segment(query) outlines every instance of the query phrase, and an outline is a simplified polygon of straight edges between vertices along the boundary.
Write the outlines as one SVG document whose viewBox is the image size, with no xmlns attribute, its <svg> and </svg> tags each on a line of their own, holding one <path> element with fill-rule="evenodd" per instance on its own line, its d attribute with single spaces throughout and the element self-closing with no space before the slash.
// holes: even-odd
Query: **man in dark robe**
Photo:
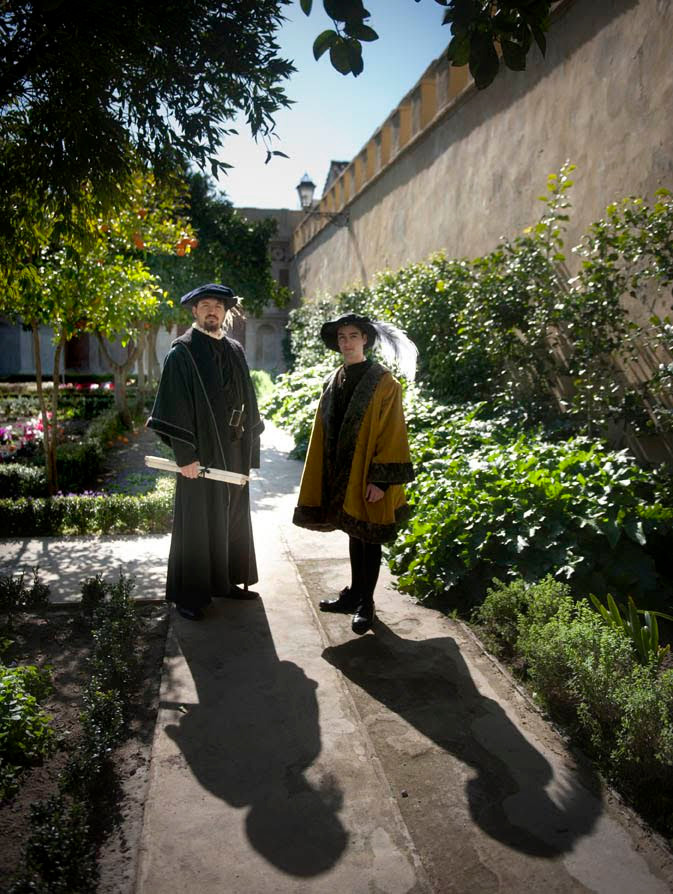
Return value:
<svg viewBox="0 0 673 894">
<path fill-rule="evenodd" d="M 172 535 L 167 571 L 166 600 L 174 603 L 182 617 L 199 621 L 212 597 L 252 598 L 258 595 L 247 587 L 258 580 L 250 514 L 249 487 L 199 477 L 199 466 L 223 469 L 248 475 L 251 468 L 259 468 L 260 437 L 263 427 L 242 346 L 222 332 L 225 317 L 238 301 L 229 287 L 208 283 L 183 296 L 181 304 L 191 306 L 194 322 L 191 329 L 174 341 L 166 358 L 153 409 L 147 424 L 172 448 L 180 473 L 177 478 Z"/>
</svg>

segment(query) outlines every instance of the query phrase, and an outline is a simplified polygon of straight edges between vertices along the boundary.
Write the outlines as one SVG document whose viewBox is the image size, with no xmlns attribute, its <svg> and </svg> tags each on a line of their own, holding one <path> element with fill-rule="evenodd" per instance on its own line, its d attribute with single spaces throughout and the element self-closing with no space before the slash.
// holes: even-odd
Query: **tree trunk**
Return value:
<svg viewBox="0 0 673 894">
<path fill-rule="evenodd" d="M 113 370 L 114 378 L 114 389 L 115 405 L 121 421 L 124 427 L 128 429 L 132 428 L 133 423 L 131 414 L 128 407 L 126 389 L 126 380 L 127 370 L 124 364 L 116 364 Z"/>
<path fill-rule="evenodd" d="M 47 486 L 49 495 L 54 495 L 58 488 L 56 465 L 54 433 L 50 428 L 43 385 L 41 354 L 39 335 L 39 328 L 37 322 L 31 320 L 31 327 L 33 339 L 35 369 L 36 373 L 36 383 L 43 428 L 43 446 L 47 479 Z"/>
<path fill-rule="evenodd" d="M 146 357 L 147 339 L 145 333 L 140 333 L 138 337 L 137 365 L 138 373 L 137 386 L 139 395 L 143 398 L 146 393 L 148 384 L 148 378 L 146 362 Z"/>
<path fill-rule="evenodd" d="M 157 355 L 157 340 L 160 326 L 152 326 L 148 333 L 147 341 L 148 345 L 148 356 L 147 365 L 150 382 L 154 385 L 158 383 L 160 376 L 160 367 Z"/>
<path fill-rule="evenodd" d="M 108 349 L 102 336 L 97 333 L 97 338 L 102 351 L 113 372 L 115 405 L 121 421 L 125 428 L 132 429 L 133 421 L 126 399 L 126 380 L 129 372 L 135 362 L 138 351 L 139 345 L 130 339 L 126 358 L 123 363 L 117 363 L 113 358 Z"/>
<path fill-rule="evenodd" d="M 57 454 L 58 432 L 58 406 L 61 358 L 65 349 L 65 337 L 63 334 L 59 339 L 55 349 L 54 356 L 52 382 L 52 408 L 51 429 L 50 444 L 54 474 L 54 481 L 56 489 L 58 484 L 57 477 Z"/>
</svg>

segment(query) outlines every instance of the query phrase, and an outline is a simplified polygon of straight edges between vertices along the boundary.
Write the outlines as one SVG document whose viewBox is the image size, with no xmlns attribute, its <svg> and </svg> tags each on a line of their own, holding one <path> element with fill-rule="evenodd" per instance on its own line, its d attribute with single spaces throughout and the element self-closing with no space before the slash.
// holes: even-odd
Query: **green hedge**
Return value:
<svg viewBox="0 0 673 894">
<path fill-rule="evenodd" d="M 0 464 L 0 498 L 37 497 L 44 496 L 47 489 L 47 482 L 45 468 L 21 463 L 12 462 Z"/>
<path fill-rule="evenodd" d="M 174 480 L 162 476 L 151 493 L 136 496 L 116 494 L 100 494 L 57 496 L 50 498 L 38 498 L 0 499 L 0 536 L 11 537 L 48 536 L 78 534 L 91 534 L 164 533 L 170 531 L 172 522 Z"/>
<path fill-rule="evenodd" d="M 104 455 L 103 447 L 98 439 L 87 438 L 81 442 L 64 444 L 58 447 L 56 460 L 59 489 L 63 493 L 80 492 L 94 487 L 102 466 Z M 0 497 L 7 498 L 44 496 L 47 491 L 46 472 L 43 465 L 10 462 L 0 464 Z"/>
<path fill-rule="evenodd" d="M 59 419 L 91 419 L 114 406 L 114 392 L 103 389 L 93 390 L 59 389 L 58 406 Z M 38 416 L 41 411 L 38 395 L 34 390 L 25 388 L 21 391 L 8 390 L 8 386 L 0 386 L 0 416 L 5 420 L 25 419 Z M 51 408 L 51 388 L 46 393 L 49 410 Z"/>
</svg>

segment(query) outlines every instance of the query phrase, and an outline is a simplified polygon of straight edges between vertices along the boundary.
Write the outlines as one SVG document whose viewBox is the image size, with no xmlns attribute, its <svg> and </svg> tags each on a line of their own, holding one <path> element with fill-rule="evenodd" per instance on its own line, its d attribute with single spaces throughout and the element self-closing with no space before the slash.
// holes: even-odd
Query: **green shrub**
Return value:
<svg viewBox="0 0 673 894">
<path fill-rule="evenodd" d="M 83 736 L 87 741 L 108 752 L 121 741 L 124 729 L 124 716 L 122 696 L 115 690 L 105 690 L 101 688 L 98 678 L 93 678 L 84 694 L 84 709 L 81 715 L 81 720 Z"/>
<path fill-rule="evenodd" d="M 90 894 L 97 889 L 98 872 L 95 856 L 95 847 L 91 839 L 87 806 L 81 802 L 69 800 L 60 795 L 33 806 L 31 813 L 31 832 L 26 846 L 25 859 L 26 868 L 21 879 L 10 889 L 11 894 L 27 894 L 34 891 L 43 894 Z"/>
<path fill-rule="evenodd" d="M 310 368 L 282 374 L 276 381 L 274 390 L 261 406 L 261 412 L 293 435 L 296 444 L 291 456 L 303 459 L 307 450 L 316 409 L 321 395 L 325 379 L 329 373 L 335 369 L 334 359 L 323 357 L 320 363 Z"/>
<path fill-rule="evenodd" d="M 59 488 L 62 493 L 80 492 L 94 486 L 102 467 L 104 455 L 101 443 L 97 440 L 88 437 L 77 444 L 69 443 L 58 447 L 56 455 L 57 472 Z"/>
<path fill-rule="evenodd" d="M 115 408 L 112 407 L 107 410 L 94 417 L 87 431 L 87 438 L 98 443 L 102 446 L 106 446 L 119 435 L 124 433 L 125 429 Z M 133 415 L 137 415 L 139 408 L 137 403 L 129 400 L 129 409 Z"/>
<path fill-rule="evenodd" d="M 113 406 L 94 417 L 83 438 L 79 443 L 62 445 L 57 448 L 57 473 L 60 492 L 65 494 L 82 492 L 94 488 L 102 467 L 104 456 L 104 451 L 116 437 L 126 431 L 116 410 Z M 129 404 L 132 415 L 137 415 L 139 410 L 138 404 L 130 400 Z"/>
<path fill-rule="evenodd" d="M 584 599 L 574 602 L 568 587 L 550 577 L 531 585 L 519 579 L 507 584 L 496 581 L 473 617 L 485 642 L 527 676 L 537 699 L 598 762 L 601 770 L 648 820 L 669 837 L 673 832 L 673 669 L 660 670 L 658 656 L 642 664 L 636 646 L 623 625 L 609 622 Z"/>
<path fill-rule="evenodd" d="M 487 647 L 497 655 L 511 658 L 514 654 L 514 648 L 518 634 L 519 619 L 525 611 L 528 601 L 528 586 L 522 578 L 507 584 L 496 580 L 488 590 L 483 603 L 473 611 L 473 621 L 479 625 L 481 637 Z"/>
<path fill-rule="evenodd" d="M 628 681 L 618 689 L 620 721 L 614 737 L 614 746 L 610 755 L 610 772 L 621 788 L 640 810 L 653 818 L 657 826 L 669 835 L 673 832 L 673 668 L 659 673 L 656 664 L 635 666 Z"/>
<path fill-rule="evenodd" d="M 632 642 L 621 629 L 607 624 L 583 599 L 572 611 L 562 610 L 547 623 L 529 627 L 518 642 L 527 663 L 531 681 L 540 700 L 555 718 L 569 728 L 578 742 L 598 761 L 602 770 L 643 815 L 667 836 L 673 835 L 673 670 L 659 671 L 657 661 L 644 665 L 639 662 Z"/>
<path fill-rule="evenodd" d="M 33 665 L 10 667 L 0 664 L 0 801 L 12 793 L 18 784 L 20 774 L 26 767 L 40 763 L 51 754 L 55 745 L 55 734 L 49 724 L 50 718 L 39 705 L 52 691 L 49 669 L 39 669 Z"/>
<path fill-rule="evenodd" d="M 118 691 L 103 688 L 102 681 L 94 676 L 87 686 L 84 696 L 84 708 L 80 715 L 82 733 L 80 739 L 63 772 L 61 779 L 61 790 L 70 794 L 85 799 L 95 796 L 105 782 L 105 770 L 109 768 L 108 762 L 111 752 L 122 740 L 125 728 L 124 717 L 124 700 Z"/>
<path fill-rule="evenodd" d="M 37 416 L 40 412 L 39 400 L 36 394 L 30 394 L 6 392 L 0 387 L 0 417 L 7 421 L 26 419 Z"/>
<path fill-rule="evenodd" d="M 557 432 L 525 426 L 525 413 L 500 410 L 496 413 L 486 404 L 445 408 L 410 387 L 406 395 L 407 417 L 417 478 L 407 491 L 415 515 L 390 549 L 391 566 L 403 588 L 422 601 L 433 595 L 453 604 L 466 592 L 473 603 L 481 601 L 483 582 L 498 577 L 522 576 L 534 581 L 550 573 L 570 583 L 575 592 L 632 594 L 655 608 L 664 608 L 671 589 L 657 572 L 647 541 L 653 535 L 669 535 L 673 529 L 673 507 L 660 499 L 658 479 L 624 451 L 612 451 L 598 442 L 576 436 L 562 440 Z"/>
<path fill-rule="evenodd" d="M 0 499 L 0 536 L 11 537 L 40 536 L 52 536 L 62 534 L 91 534 L 164 533 L 171 530 L 175 479 L 162 476 L 157 479 L 155 489 L 149 493 L 140 495 L 102 494 L 57 496 L 52 498 L 32 499 L 21 498 L 14 500 Z"/>
<path fill-rule="evenodd" d="M 529 625 L 518 641 L 518 649 L 525 660 L 531 681 L 539 698 L 554 716 L 570 728 L 583 744 L 590 746 L 592 752 L 602 758 L 609 755 L 612 739 L 621 717 L 620 687 L 630 678 L 637 661 L 631 644 L 623 633 L 607 625 L 584 599 L 571 608 L 562 605 L 557 613 L 546 623 Z"/>
<path fill-rule="evenodd" d="M 102 389 L 82 391 L 72 389 L 62 389 L 59 393 L 59 414 L 66 418 L 66 414 L 71 418 L 90 420 L 114 407 L 114 391 Z"/>
<path fill-rule="evenodd" d="M 48 603 L 50 587 L 39 579 L 39 566 L 34 566 L 32 570 L 33 577 L 31 585 L 27 586 L 25 582 L 25 570 L 15 575 L 0 575 L 0 614 L 4 614 L 7 618 L 7 623 L 11 628 L 13 615 L 21 611 L 36 610 L 45 607 Z"/>
<path fill-rule="evenodd" d="M 250 375 L 254 388 L 258 403 L 268 398 L 273 391 L 274 386 L 272 378 L 268 372 L 264 370 L 250 369 Z"/>
<path fill-rule="evenodd" d="M 88 618 L 92 618 L 94 612 L 103 602 L 108 592 L 108 587 L 103 578 L 102 573 L 97 573 L 96 575 L 85 579 L 82 585 L 81 592 L 81 601 L 80 606 L 83 614 Z"/>
<path fill-rule="evenodd" d="M 47 488 L 45 468 L 12 462 L 0 464 L 0 498 L 35 497 L 45 496 Z"/>
<path fill-rule="evenodd" d="M 135 585 L 133 578 L 125 576 L 121 570 L 118 581 L 110 587 L 110 596 L 109 601 L 101 603 L 94 613 L 92 634 L 95 643 L 90 661 L 92 674 L 96 681 L 97 688 L 103 691 L 114 690 L 127 696 L 135 689 L 137 682 L 138 661 L 134 651 L 139 629 L 139 621 L 132 596 Z"/>
<path fill-rule="evenodd" d="M 509 659 L 521 652 L 521 639 L 532 625 L 538 627 L 545 624 L 563 608 L 567 611 L 574 603 L 568 586 L 550 576 L 532 585 L 520 578 L 508 583 L 496 580 L 488 590 L 483 603 L 474 610 L 473 619 L 479 626 L 481 636 L 487 646 L 496 654 Z"/>
</svg>

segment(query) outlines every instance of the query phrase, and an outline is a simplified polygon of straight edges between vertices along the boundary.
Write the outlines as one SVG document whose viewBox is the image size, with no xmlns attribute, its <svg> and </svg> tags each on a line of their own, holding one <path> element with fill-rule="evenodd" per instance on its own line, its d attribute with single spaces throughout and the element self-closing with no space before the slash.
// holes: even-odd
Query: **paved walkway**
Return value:
<svg viewBox="0 0 673 894">
<path fill-rule="evenodd" d="M 266 436 L 262 472 L 254 482 L 254 523 L 262 596 L 253 602 L 218 601 L 200 625 L 174 617 L 167 647 L 135 894 L 304 894 L 454 894 L 541 892 L 604 892 L 608 894 L 661 894 L 673 890 L 673 858 L 602 788 L 590 769 L 579 762 L 460 624 L 419 606 L 395 591 L 385 568 L 377 592 L 378 621 L 375 632 L 359 638 L 350 633 L 348 618 L 315 612 L 317 601 L 348 582 L 346 535 L 304 532 L 289 523 L 302 464 L 287 459 L 289 444 L 278 431 Z M 168 538 L 75 538 L 67 541 L 4 541 L 4 558 L 12 563 L 36 561 L 53 577 L 122 562 L 139 577 L 139 596 L 157 592 Z"/>
</svg>

